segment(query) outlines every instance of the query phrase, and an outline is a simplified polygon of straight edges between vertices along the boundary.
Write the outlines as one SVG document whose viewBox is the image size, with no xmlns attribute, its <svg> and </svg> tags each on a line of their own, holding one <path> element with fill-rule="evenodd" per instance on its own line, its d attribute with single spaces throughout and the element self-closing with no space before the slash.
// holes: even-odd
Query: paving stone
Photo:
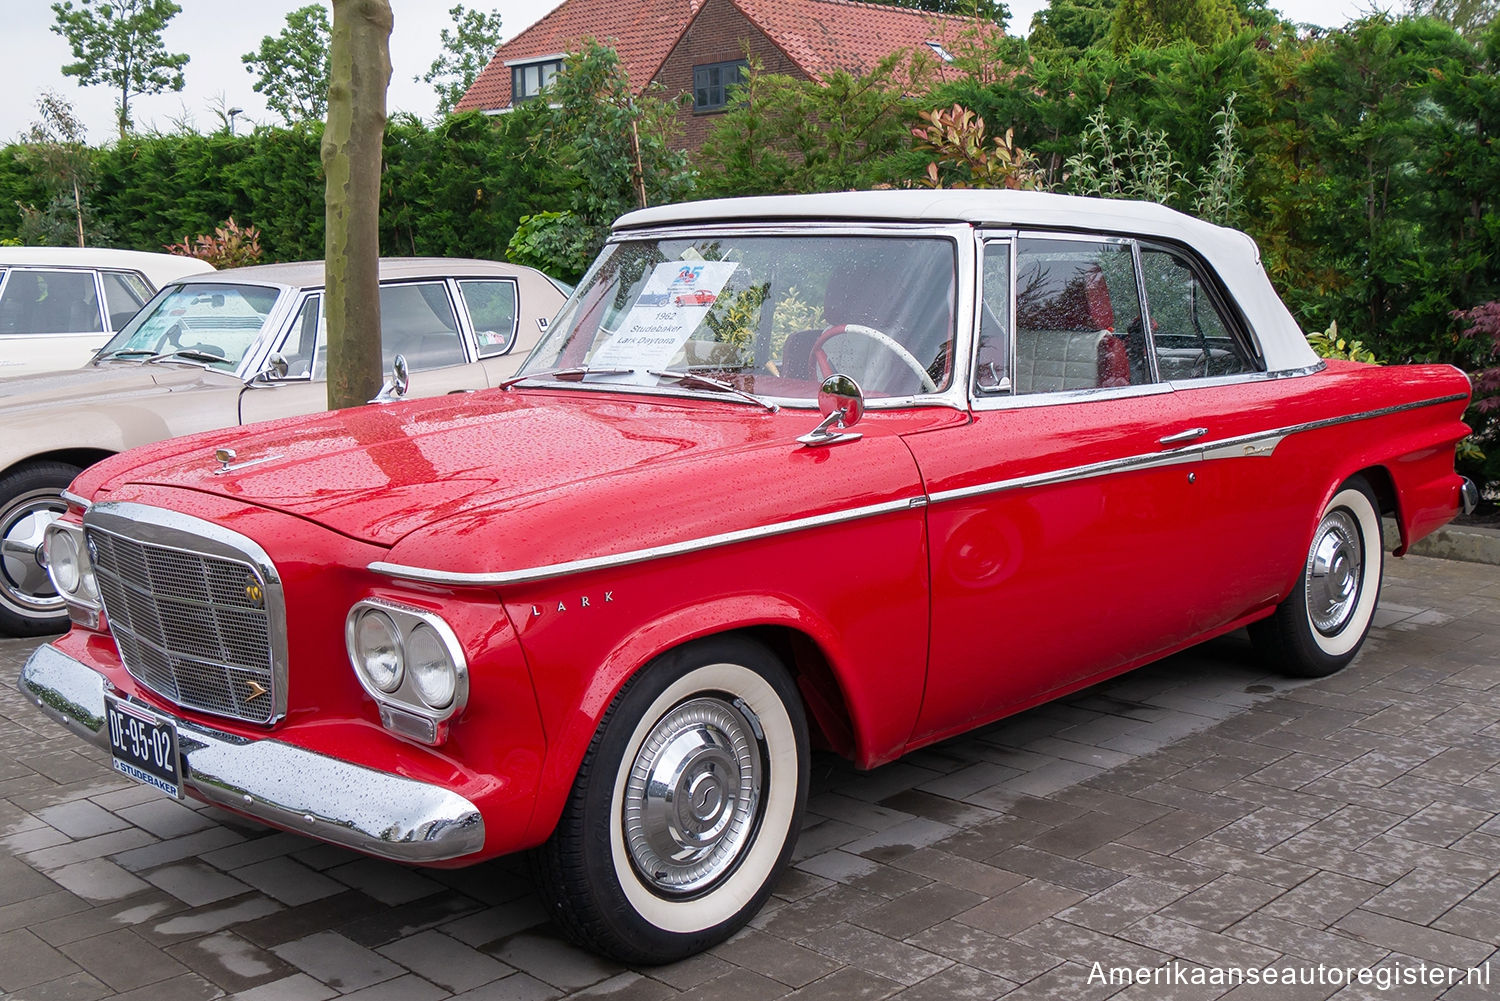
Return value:
<svg viewBox="0 0 1500 1001">
<path fill-rule="evenodd" d="M 1158 916 L 1175 919 L 1212 931 L 1221 931 L 1244 918 L 1284 892 L 1285 888 L 1233 875 L 1226 874 L 1157 911 Z"/>
<path fill-rule="evenodd" d="M 969 910 L 957 915 L 956 920 L 1002 937 L 1009 937 L 1084 899 L 1084 893 L 1041 880 L 1033 879 L 1017 887 L 1000 894 Z"/>
<path fill-rule="evenodd" d="M 1282 860 L 1234 846 L 1203 840 L 1178 851 L 1175 857 L 1233 874 L 1289 888 L 1302 882 L 1318 871 L 1312 867 Z"/>
<path fill-rule="evenodd" d="M 1264 966 L 1278 958 L 1280 953 L 1157 914 L 1147 916 L 1118 933 L 1122 938 L 1204 966 Z"/>
<path fill-rule="evenodd" d="M 785 905 L 769 913 L 763 911 L 751 919 L 750 925 L 760 930 L 791 940 L 801 940 L 844 920 L 852 920 L 865 911 L 884 902 L 884 898 L 849 886 L 837 885 L 828 890 Z"/>
<path fill-rule="evenodd" d="M 951 825 L 922 817 L 912 817 L 907 820 L 844 845 L 842 850 L 882 862 L 888 862 L 922 848 L 930 846 L 956 833 L 957 829 Z"/>
<path fill-rule="evenodd" d="M 1396 837 L 1441 846 L 1450 845 L 1492 818 L 1493 813 L 1449 804 L 1435 803 L 1420 811 L 1392 829 L 1390 833 Z"/>
<path fill-rule="evenodd" d="M 414 975 L 406 975 L 346 994 L 345 998 L 355 1001 L 435 1001 L 449 996 L 446 991 Z"/>
<path fill-rule="evenodd" d="M 1104 933 L 1113 933 L 1139 919 L 1142 915 L 1152 913 L 1184 896 L 1186 890 L 1142 877 L 1130 877 L 1094 894 L 1078 904 L 1057 913 L 1056 918 Z"/>
<path fill-rule="evenodd" d="M 1208 883 L 1222 871 L 1195 864 L 1182 858 L 1165 856 L 1120 844 L 1109 844 L 1088 854 L 1083 860 L 1098 866 L 1122 873 L 1149 878 L 1170 885 L 1193 889 Z"/>
<path fill-rule="evenodd" d="M 347 886 L 311 869 L 303 864 L 283 855 L 234 869 L 230 874 L 240 883 L 254 888 L 286 905 L 294 907 L 347 892 Z"/>
<path fill-rule="evenodd" d="M 536 897 L 526 897 L 518 900 L 488 908 L 445 923 L 440 926 L 442 931 L 461 942 L 477 948 L 545 923 L 549 916 L 546 909 Z"/>
<path fill-rule="evenodd" d="M 509 975 L 515 972 L 514 968 L 497 960 L 483 952 L 436 931 L 429 930 L 400 939 L 377 950 L 383 955 L 455 995 Z"/>
<path fill-rule="evenodd" d="M 1055 958 L 1052 965 L 1063 959 L 1089 968 L 1104 956 L 1112 964 L 1131 967 L 1157 967 L 1172 958 L 1163 952 L 1054 918 L 1049 918 L 1015 937 L 1014 942 Z"/>
<path fill-rule="evenodd" d="M 855 923 L 884 935 L 899 939 L 916 933 L 924 929 L 975 907 L 986 899 L 983 895 L 942 883 L 932 883 L 858 915 L 853 919 Z"/>
<path fill-rule="evenodd" d="M 1327 927 L 1358 907 L 1383 888 L 1378 884 L 1329 872 L 1320 872 L 1264 906 L 1259 913 L 1275 918 L 1304 924 L 1313 927 Z"/>
<path fill-rule="evenodd" d="M 46 944 L 25 928 L 0 935 L 0 991 L 14 992 L 80 972 L 80 968 L 68 956 Z"/>
<path fill-rule="evenodd" d="M 727 998 L 736 1001 L 769 1001 L 786 996 L 789 992 L 788 988 L 779 982 L 748 970 L 738 969 L 695 987 L 679 995 L 679 1001 L 720 1001 Z"/>
<path fill-rule="evenodd" d="M 951 959 L 848 923 L 839 923 L 803 939 L 802 944 L 841 962 L 909 986 L 945 968 L 952 963 Z"/>
<path fill-rule="evenodd" d="M 389 862 L 365 858 L 326 870 L 326 876 L 350 886 L 387 905 L 400 905 L 443 891 L 443 885 L 412 869 Z"/>
<path fill-rule="evenodd" d="M 108 860 L 96 858 L 59 868 L 49 873 L 52 880 L 82 898 L 96 902 L 112 901 L 149 889 L 147 883 Z"/>
<path fill-rule="evenodd" d="M 257 947 L 228 931 L 223 931 L 168 947 L 167 953 L 187 967 L 230 993 L 238 993 L 272 983 L 281 982 L 296 972 L 291 966 L 270 952 Z"/>
<path fill-rule="evenodd" d="M 217 931 L 233 926 L 249 923 L 283 912 L 282 906 L 265 897 L 254 896 L 227 903 L 213 905 L 174 915 L 139 928 L 142 935 L 152 941 L 161 944 Z M 294 937 L 294 932 L 287 937 Z"/>
<path fill-rule="evenodd" d="M 825 976 L 839 967 L 839 963 L 815 951 L 777 937 L 751 929 L 744 929 L 729 940 L 713 948 L 712 955 L 735 965 L 777 980 L 791 988 L 800 988 Z"/>
<path fill-rule="evenodd" d="M 158 866 L 191 858 L 200 858 L 205 854 L 243 840 L 239 834 L 230 829 L 216 825 L 194 833 L 172 838 L 114 854 L 109 859 L 127 870 L 138 872 Z"/>
<path fill-rule="evenodd" d="M 222 990 L 209 981 L 194 973 L 186 973 L 167 980 L 153 983 L 115 996 L 114 1001 L 209 1001 L 223 996 Z"/>
<path fill-rule="evenodd" d="M 21 990 L 6 997 L 20 1001 L 94 1001 L 114 994 L 110 988 L 91 975 L 80 971 Z"/>
<path fill-rule="evenodd" d="M 336 991 L 303 973 L 297 973 L 288 977 L 237 993 L 233 996 L 236 1001 L 323 1001 L 336 995 Z"/>
<path fill-rule="evenodd" d="M 89 909 L 89 904 L 71 893 L 59 890 L 33 897 L 0 907 L 0 933 L 35 926 L 61 916 Z"/>
<path fill-rule="evenodd" d="M 1016 941 L 1001 938 L 956 921 L 948 921 L 910 937 L 908 942 L 929 952 L 946 957 L 964 965 L 985 971 L 1014 982 L 1030 981 L 1063 961 L 1048 952 Z"/>
<path fill-rule="evenodd" d="M 204 816 L 174 800 L 158 796 L 140 804 L 119 809 L 117 814 L 132 825 L 146 830 L 160 838 L 167 839 L 176 838 L 216 826 L 213 820 Z"/>
<path fill-rule="evenodd" d="M 129 828 L 131 823 L 87 800 L 79 800 L 37 811 L 36 815 L 41 821 L 65 834 L 70 838 L 79 840 Z"/>
<path fill-rule="evenodd" d="M 968 889 L 986 896 L 997 894 L 1025 882 L 1028 877 L 997 867 L 931 848 L 920 850 L 896 860 L 893 865 L 952 886 Z"/>
<path fill-rule="evenodd" d="M 1382 947 L 1368 945 L 1341 934 L 1314 929 L 1258 913 L 1248 916 L 1225 931 L 1231 937 L 1245 940 L 1302 960 L 1336 966 L 1371 966 L 1380 961 L 1388 951 Z"/>
<path fill-rule="evenodd" d="M 81 862 L 99 859 L 145 845 L 154 843 L 157 839 L 145 831 L 131 827 L 122 830 L 80 840 L 71 841 L 51 847 L 27 853 L 23 858 L 26 863 L 44 872 L 49 872 Z"/>
<path fill-rule="evenodd" d="M 1364 909 L 1424 925 L 1430 924 L 1469 896 L 1485 882 L 1485 878 L 1474 876 L 1466 877 L 1417 868 L 1363 903 Z"/>
<path fill-rule="evenodd" d="M 126 900 L 80 910 L 53 919 L 32 924 L 31 930 L 50 944 L 58 946 L 89 938 L 128 927 L 134 927 L 184 909 L 181 902 L 158 890 L 134 896 Z"/>
<path fill-rule="evenodd" d="M 1165 854 L 1170 854 L 1213 833 L 1229 823 L 1222 818 L 1205 816 L 1182 810 L 1173 810 L 1165 816 L 1142 826 L 1117 839 L 1119 844 Z"/>
<path fill-rule="evenodd" d="M 284 961 L 345 994 L 400 976 L 402 971 L 400 967 L 381 956 L 348 940 L 335 932 L 325 931 L 272 946 L 271 950 Z"/>
<path fill-rule="evenodd" d="M 890 996 L 901 989 L 902 985 L 862 970 L 846 967 L 785 996 L 796 1001 L 877 1001 Z"/>
<path fill-rule="evenodd" d="M 149 882 L 193 907 L 209 904 L 249 892 L 252 887 L 201 862 L 194 861 L 165 866 L 145 873 L 144 878 Z"/>
<path fill-rule="evenodd" d="M 902 991 L 894 996 L 897 1001 L 992 1001 L 1018 986 L 1010 980 L 966 966 L 954 965 L 927 979 Z"/>
<path fill-rule="evenodd" d="M 653 967 L 650 972 L 652 977 L 680 991 L 688 990 L 710 980 L 723 976 L 733 968 L 729 963 L 710 952 L 702 953 L 665 965 Z"/>
<path fill-rule="evenodd" d="M 557 938 L 529 932 L 516 935 L 493 948 L 492 953 L 496 958 L 542 981 L 566 991 L 575 990 L 606 979 L 622 972 L 623 968 L 616 963 L 580 949 Z"/>
<path fill-rule="evenodd" d="M 1494 946 L 1358 908 L 1335 924 L 1333 928 L 1375 945 L 1408 953 L 1430 961 L 1455 966 L 1469 967 L 1483 960 L 1494 951 Z"/>
<path fill-rule="evenodd" d="M 81 967 L 116 991 L 125 992 L 170 979 L 188 972 L 186 968 L 127 928 L 65 945 L 59 949 Z"/>
</svg>

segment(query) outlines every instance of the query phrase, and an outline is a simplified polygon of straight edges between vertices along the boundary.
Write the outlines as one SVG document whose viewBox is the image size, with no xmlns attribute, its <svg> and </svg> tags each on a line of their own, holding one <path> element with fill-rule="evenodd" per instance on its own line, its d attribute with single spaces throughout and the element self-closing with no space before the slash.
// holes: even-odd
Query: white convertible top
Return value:
<svg viewBox="0 0 1500 1001">
<path fill-rule="evenodd" d="M 1089 198 L 1030 191 L 946 190 L 890 190 L 706 200 L 631 211 L 615 222 L 615 232 L 680 224 L 699 225 L 726 222 L 803 221 L 851 221 L 949 223 L 1099 233 L 1164 239 L 1191 247 L 1214 269 L 1250 324 L 1262 348 L 1269 372 L 1304 369 L 1320 363 L 1299 327 L 1271 285 L 1261 265 L 1258 247 L 1246 233 L 1202 221 L 1153 202 Z"/>
</svg>

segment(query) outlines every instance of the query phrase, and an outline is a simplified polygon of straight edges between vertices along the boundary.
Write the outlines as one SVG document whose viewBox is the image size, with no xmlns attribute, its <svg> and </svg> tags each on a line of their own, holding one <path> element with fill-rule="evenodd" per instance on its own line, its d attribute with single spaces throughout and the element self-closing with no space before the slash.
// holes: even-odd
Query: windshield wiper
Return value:
<svg viewBox="0 0 1500 1001">
<path fill-rule="evenodd" d="M 133 357 L 152 356 L 156 354 L 155 350 L 145 349 L 128 349 L 122 348 L 108 353 L 99 355 L 95 360 L 106 360 L 116 358 L 126 358 Z"/>
<path fill-rule="evenodd" d="M 740 389 L 729 383 L 695 373 L 666 370 L 654 370 L 648 369 L 647 374 L 675 381 L 680 385 L 713 390 L 728 393 L 763 407 L 773 414 L 779 410 L 778 405 L 757 395 Z"/>
<path fill-rule="evenodd" d="M 165 360 L 181 359 L 211 363 L 229 363 L 229 359 L 217 354 L 192 348 L 151 354 L 143 363 L 152 363 Z"/>
<path fill-rule="evenodd" d="M 523 381 L 549 379 L 560 381 L 581 381 L 587 375 L 613 375 L 628 374 L 636 370 L 629 368 L 593 368 L 586 365 L 566 368 L 516 375 L 502 381 L 498 384 L 498 388 L 507 389 Z"/>
</svg>

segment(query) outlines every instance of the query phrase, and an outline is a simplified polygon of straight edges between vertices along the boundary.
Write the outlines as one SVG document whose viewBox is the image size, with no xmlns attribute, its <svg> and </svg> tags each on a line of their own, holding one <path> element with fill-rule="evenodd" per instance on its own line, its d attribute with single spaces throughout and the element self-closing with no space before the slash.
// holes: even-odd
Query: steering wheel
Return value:
<svg viewBox="0 0 1500 1001">
<path fill-rule="evenodd" d="M 181 321 L 174 321 L 163 333 L 158 339 L 153 349 L 158 354 L 164 353 L 169 344 L 175 351 L 182 348 L 181 339 L 184 329 Z"/>
<path fill-rule="evenodd" d="M 811 349 L 811 356 L 820 378 L 824 380 L 835 373 L 834 366 L 828 357 L 824 345 L 833 338 L 845 334 L 855 334 L 865 337 L 896 355 L 898 359 L 916 374 L 924 392 L 937 392 L 937 386 L 931 375 L 911 352 L 889 335 L 874 328 L 858 324 L 842 324 L 828 327 L 818 336 Z"/>
</svg>

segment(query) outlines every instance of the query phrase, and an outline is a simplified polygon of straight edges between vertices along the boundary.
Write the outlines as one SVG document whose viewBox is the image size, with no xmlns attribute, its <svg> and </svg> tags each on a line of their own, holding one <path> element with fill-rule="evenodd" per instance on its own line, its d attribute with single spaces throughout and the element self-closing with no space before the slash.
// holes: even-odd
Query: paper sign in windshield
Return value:
<svg viewBox="0 0 1500 1001">
<path fill-rule="evenodd" d="M 596 351 L 589 361 L 591 367 L 615 367 L 641 370 L 666 367 L 701 323 L 737 266 L 734 262 L 675 261 L 657 264 L 617 332 Z"/>
</svg>

